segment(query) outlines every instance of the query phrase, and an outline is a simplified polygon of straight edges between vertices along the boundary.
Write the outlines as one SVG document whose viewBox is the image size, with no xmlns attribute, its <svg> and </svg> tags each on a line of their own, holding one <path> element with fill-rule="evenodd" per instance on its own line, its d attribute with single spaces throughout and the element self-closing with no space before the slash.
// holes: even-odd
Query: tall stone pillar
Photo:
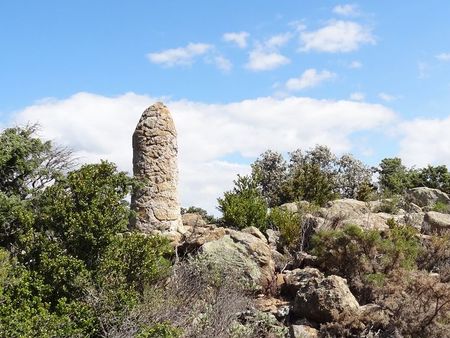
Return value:
<svg viewBox="0 0 450 338">
<path fill-rule="evenodd" d="M 172 233 L 183 232 L 177 186 L 178 182 L 177 153 L 177 133 L 170 112 L 163 103 L 158 102 L 151 106 L 143 112 L 133 135 L 133 174 L 143 185 L 132 194 L 132 208 L 136 213 L 136 218 L 131 224 L 137 229 L 145 233 Z"/>
</svg>

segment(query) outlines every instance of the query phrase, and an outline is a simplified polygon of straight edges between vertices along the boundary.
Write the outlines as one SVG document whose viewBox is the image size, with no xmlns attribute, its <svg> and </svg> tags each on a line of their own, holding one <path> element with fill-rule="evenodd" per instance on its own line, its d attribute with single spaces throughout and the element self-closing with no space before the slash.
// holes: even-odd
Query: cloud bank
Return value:
<svg viewBox="0 0 450 338">
<path fill-rule="evenodd" d="M 185 100 L 166 100 L 166 104 L 172 112 L 178 132 L 181 201 L 184 206 L 198 205 L 214 213 L 217 198 L 230 188 L 237 173 L 245 174 L 250 170 L 248 164 L 258 155 L 269 148 L 284 152 L 299 148 L 308 148 L 317 144 L 325 144 L 340 153 L 352 150 L 351 137 L 353 133 L 380 128 L 395 120 L 395 113 L 385 106 L 358 102 L 322 100 L 293 96 L 284 98 L 263 97 L 224 104 L 210 104 Z M 42 136 L 59 144 L 71 147 L 83 163 L 107 159 L 116 163 L 121 170 L 131 172 L 132 152 L 131 137 L 141 113 L 159 98 L 129 93 L 114 97 L 107 97 L 90 93 L 78 93 L 66 99 L 46 99 L 17 112 L 13 122 L 19 124 L 38 122 L 41 126 Z"/>
</svg>

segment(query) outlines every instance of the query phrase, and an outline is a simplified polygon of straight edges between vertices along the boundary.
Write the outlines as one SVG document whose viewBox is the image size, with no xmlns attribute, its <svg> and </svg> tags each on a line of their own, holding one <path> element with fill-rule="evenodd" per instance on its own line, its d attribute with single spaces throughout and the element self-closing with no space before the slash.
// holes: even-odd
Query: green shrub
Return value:
<svg viewBox="0 0 450 338">
<path fill-rule="evenodd" d="M 251 226 L 254 226 L 264 231 L 266 227 L 267 215 L 267 203 L 258 190 L 256 184 L 250 176 L 239 176 L 234 182 L 235 186 L 233 190 L 224 193 L 224 197 L 218 199 L 219 209 L 223 215 L 222 221 L 228 226 L 234 227 L 241 229 Z"/>
<path fill-rule="evenodd" d="M 391 214 L 396 214 L 399 212 L 401 200 L 401 196 L 395 195 L 390 198 L 382 198 L 381 203 L 377 209 L 376 212 L 381 212 Z"/>
<path fill-rule="evenodd" d="M 433 204 L 432 211 L 434 211 L 442 213 L 450 213 L 450 205 L 441 201 L 437 201 L 434 205 Z"/>
<path fill-rule="evenodd" d="M 159 323 L 152 326 L 147 326 L 141 329 L 139 333 L 136 336 L 136 338 L 176 338 L 180 337 L 182 332 L 181 330 L 170 325 L 170 323 Z"/>
<path fill-rule="evenodd" d="M 270 226 L 275 228 L 279 230 L 281 239 L 286 246 L 290 247 L 298 247 L 299 243 L 300 243 L 302 227 L 300 214 L 291 211 L 280 207 L 271 209 L 268 219 Z"/>
<path fill-rule="evenodd" d="M 328 230 L 318 232 L 313 238 L 313 247 L 312 254 L 317 255 L 319 266 L 327 273 L 340 275 L 348 280 L 351 290 L 364 301 L 370 301 L 373 296 L 371 291 L 373 283 L 378 284 L 382 283 L 385 277 L 401 268 L 410 269 L 415 267 L 415 261 L 420 251 L 420 244 L 416 236 L 416 231 L 413 227 L 396 225 L 386 233 L 376 230 L 364 230 L 357 226 L 351 225 L 341 230 Z"/>
</svg>

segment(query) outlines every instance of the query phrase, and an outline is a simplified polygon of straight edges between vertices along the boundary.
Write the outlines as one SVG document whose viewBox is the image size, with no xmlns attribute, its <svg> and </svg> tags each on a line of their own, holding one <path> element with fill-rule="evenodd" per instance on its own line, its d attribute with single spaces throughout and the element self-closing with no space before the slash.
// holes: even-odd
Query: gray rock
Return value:
<svg viewBox="0 0 450 338">
<path fill-rule="evenodd" d="M 272 253 L 268 244 L 257 237 L 247 233 L 224 228 L 218 228 L 205 234 L 203 240 L 197 239 L 198 242 L 205 242 L 200 248 L 203 256 L 218 264 L 225 265 L 242 272 L 255 286 L 259 286 L 264 289 L 268 287 L 274 282 L 275 264 L 272 258 Z"/>
<path fill-rule="evenodd" d="M 307 268 L 302 272 L 298 271 L 295 275 L 295 280 L 290 283 L 298 288 L 294 302 L 293 312 L 299 317 L 303 317 L 318 323 L 322 323 L 332 321 L 335 315 L 345 310 L 359 312 L 359 305 L 356 299 L 348 288 L 346 280 L 338 276 L 333 275 L 326 277 L 318 270 L 313 268 Z"/>
<path fill-rule="evenodd" d="M 425 187 L 417 187 L 419 188 L 414 188 L 407 191 L 406 195 L 406 199 L 409 203 L 413 203 L 418 206 L 422 208 L 426 208 L 430 209 L 438 202 L 450 205 L 450 199 L 449 195 L 439 190 Z"/>
<path fill-rule="evenodd" d="M 158 102 L 145 110 L 140 119 L 133 135 L 133 172 L 135 177 L 143 183 L 143 187 L 136 190 L 132 196 L 132 207 L 136 214 L 136 218 L 132 222 L 132 226 L 145 233 L 172 233 L 177 232 L 184 233 L 181 217 L 177 188 L 178 182 L 177 155 L 177 133 L 170 112 L 164 104 Z"/>
<path fill-rule="evenodd" d="M 450 231 L 450 214 L 443 214 L 438 212 L 430 211 L 425 214 L 422 230 L 425 234 L 431 234 L 436 233 L 441 234 L 447 231 Z"/>
<path fill-rule="evenodd" d="M 245 228 L 241 230 L 242 232 L 250 234 L 258 238 L 266 243 L 267 243 L 267 239 L 264 235 L 259 229 L 254 226 L 250 226 L 250 227 Z"/>
<path fill-rule="evenodd" d="M 305 325 L 290 325 L 289 330 L 290 338 L 315 338 L 319 337 L 319 333 L 318 330 L 312 327 Z"/>
<path fill-rule="evenodd" d="M 318 215 L 324 220 L 321 227 L 332 228 L 338 228 L 347 225 L 357 225 L 365 229 L 376 229 L 383 230 L 388 228 L 386 220 L 395 216 L 391 215 L 372 212 L 372 204 L 352 199 L 340 199 L 328 203 L 326 207 L 319 210 Z"/>
<path fill-rule="evenodd" d="M 280 233 L 278 230 L 268 229 L 266 230 L 267 240 L 269 245 L 273 250 L 277 250 L 278 248 L 279 241 L 280 237 Z"/>
</svg>

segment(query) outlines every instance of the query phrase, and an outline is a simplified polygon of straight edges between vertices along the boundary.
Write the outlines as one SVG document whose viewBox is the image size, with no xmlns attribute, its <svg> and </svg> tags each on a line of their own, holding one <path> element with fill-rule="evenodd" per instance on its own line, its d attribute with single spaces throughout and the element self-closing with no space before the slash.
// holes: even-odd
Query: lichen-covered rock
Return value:
<svg viewBox="0 0 450 338">
<path fill-rule="evenodd" d="M 411 203 L 413 203 L 418 206 L 422 208 L 432 208 L 435 204 L 439 202 L 450 206 L 450 196 L 447 194 L 439 190 L 425 187 L 417 187 L 419 188 L 414 188 L 407 191 L 406 196 L 406 200 Z"/>
<path fill-rule="evenodd" d="M 390 215 L 387 217 L 387 214 L 372 212 L 371 205 L 365 202 L 352 199 L 340 199 L 329 202 L 326 207 L 319 210 L 318 214 L 323 220 L 318 222 L 322 225 L 320 226 L 335 228 L 351 224 L 352 225 L 357 225 L 366 229 L 376 229 L 383 230 L 388 228 L 386 222 L 387 218 L 394 217 L 398 218 L 401 216 L 396 216 Z"/>
<path fill-rule="evenodd" d="M 259 229 L 254 226 L 250 226 L 250 227 L 245 228 L 241 230 L 242 232 L 250 234 L 258 238 L 264 242 L 267 243 L 267 239 L 264 235 Z"/>
<path fill-rule="evenodd" d="M 297 289 L 293 310 L 294 314 L 300 318 L 305 318 L 320 323 L 332 321 L 337 314 L 345 310 L 358 312 L 359 305 L 356 299 L 348 288 L 346 280 L 338 276 L 333 275 L 326 277 L 318 270 L 313 268 L 307 268 L 302 271 L 296 271 L 294 280 L 289 283 Z"/>
<path fill-rule="evenodd" d="M 275 264 L 272 258 L 271 250 L 267 243 L 255 236 L 247 233 L 224 228 L 218 228 L 205 234 L 208 238 L 204 239 L 204 243 L 200 248 L 201 254 L 217 264 L 228 266 L 242 272 L 255 286 L 259 286 L 264 289 L 270 286 L 274 280 Z"/>
<path fill-rule="evenodd" d="M 441 234 L 445 232 L 450 231 L 450 214 L 445 214 L 437 212 L 431 211 L 426 213 L 424 219 L 424 223 L 422 227 L 423 232 L 427 234 L 431 234 L 436 233 Z"/>
<path fill-rule="evenodd" d="M 143 186 L 135 190 L 132 196 L 132 208 L 136 213 L 136 217 L 132 222 L 132 226 L 145 233 L 167 233 L 184 232 L 181 217 L 177 188 L 178 180 L 177 157 L 177 136 L 175 128 L 170 112 L 164 104 L 158 102 L 145 110 L 140 119 L 133 135 L 133 172 L 135 177 L 142 182 Z"/>
</svg>

